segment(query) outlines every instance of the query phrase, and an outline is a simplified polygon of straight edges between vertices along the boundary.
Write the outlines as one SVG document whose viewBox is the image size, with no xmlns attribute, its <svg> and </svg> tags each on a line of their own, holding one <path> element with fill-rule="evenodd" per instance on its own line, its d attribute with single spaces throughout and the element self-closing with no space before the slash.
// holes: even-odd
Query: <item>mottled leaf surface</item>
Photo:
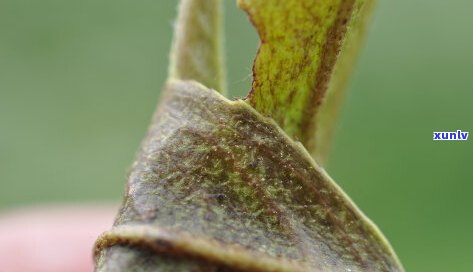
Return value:
<svg viewBox="0 0 473 272">
<path fill-rule="evenodd" d="M 271 119 L 264 117 L 243 101 L 231 102 L 216 92 L 195 82 L 183 81 L 171 81 L 159 106 L 147 136 L 129 175 L 125 199 L 113 228 L 98 240 L 96 246 L 97 271 L 403 271 L 394 253 L 380 232 L 355 206 L 341 190 L 315 162 L 301 144 L 290 139 Z"/>
</svg>

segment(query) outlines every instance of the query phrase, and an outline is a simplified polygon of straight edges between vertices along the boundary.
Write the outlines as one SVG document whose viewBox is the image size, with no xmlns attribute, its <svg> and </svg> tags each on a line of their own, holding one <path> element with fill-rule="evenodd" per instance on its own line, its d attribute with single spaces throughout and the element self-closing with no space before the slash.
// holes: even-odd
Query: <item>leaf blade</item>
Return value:
<svg viewBox="0 0 473 272">
<path fill-rule="evenodd" d="M 347 35 L 348 26 L 357 25 L 358 18 L 364 19 L 369 16 L 370 10 L 364 6 L 372 6 L 373 0 L 312 0 L 308 1 L 286 0 L 269 1 L 257 0 L 238 0 L 239 6 L 248 13 L 250 19 L 256 28 L 261 40 L 261 44 L 254 63 L 252 88 L 246 100 L 259 112 L 274 119 L 283 129 L 292 138 L 301 142 L 318 161 L 324 161 L 327 151 L 322 152 L 318 155 L 318 145 L 326 147 L 329 142 L 328 137 L 317 137 L 323 139 L 321 143 L 314 142 L 319 128 L 318 111 L 324 102 L 324 97 L 329 86 L 334 84 L 333 79 L 340 83 L 333 93 L 340 93 L 344 82 L 349 76 L 331 78 L 334 69 L 347 38 L 359 40 L 362 35 Z M 324 135 L 329 135 L 333 127 L 333 122 L 324 122 L 329 119 L 324 116 L 322 122 L 325 127 Z M 341 99 L 331 99 L 330 104 L 339 104 Z M 337 106 L 331 106 L 329 112 L 334 113 Z M 350 53 L 355 55 L 356 51 Z"/>
<path fill-rule="evenodd" d="M 314 161 L 300 143 L 292 141 L 270 118 L 264 117 L 243 101 L 230 101 L 217 93 L 195 82 L 172 81 L 167 84 L 168 94 L 158 110 L 129 176 L 126 197 L 111 233 L 98 241 L 97 245 L 98 266 L 105 268 L 98 271 L 112 271 L 118 265 L 108 256 L 116 251 L 116 246 L 131 246 L 150 250 L 147 258 L 151 260 L 155 256 L 170 256 L 188 260 L 191 256 L 219 267 L 230 267 L 232 271 L 312 271 L 403 271 L 394 252 L 380 231 L 368 220 L 325 172 Z M 129 263 L 134 267 L 125 267 L 120 269 L 131 271 L 142 264 L 137 261 Z"/>
</svg>

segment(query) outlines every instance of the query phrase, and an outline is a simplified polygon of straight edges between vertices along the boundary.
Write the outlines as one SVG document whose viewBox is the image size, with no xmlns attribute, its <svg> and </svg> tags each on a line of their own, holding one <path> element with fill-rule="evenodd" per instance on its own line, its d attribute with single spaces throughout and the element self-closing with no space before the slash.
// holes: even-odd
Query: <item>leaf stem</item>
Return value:
<svg viewBox="0 0 473 272">
<path fill-rule="evenodd" d="M 221 93 L 226 93 L 226 71 L 224 63 L 223 51 L 222 26 L 222 0 L 181 0 L 179 7 L 178 16 L 175 26 L 173 44 L 171 50 L 170 60 L 169 79 L 194 80 L 199 82 L 209 88 L 215 89 Z"/>
</svg>

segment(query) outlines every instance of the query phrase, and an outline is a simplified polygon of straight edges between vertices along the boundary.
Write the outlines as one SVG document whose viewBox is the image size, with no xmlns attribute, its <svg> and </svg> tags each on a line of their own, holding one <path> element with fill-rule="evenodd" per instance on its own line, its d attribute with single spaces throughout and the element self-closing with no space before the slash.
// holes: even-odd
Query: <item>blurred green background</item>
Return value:
<svg viewBox="0 0 473 272">
<path fill-rule="evenodd" d="M 176 1 L 71 0 L 0 0 L 0 209 L 41 203 L 107 200 L 117 202 L 121 199 L 126 172 L 145 133 L 166 75 Z M 432 142 L 432 131 L 463 130 L 473 132 L 473 15 L 473 2 L 464 0 L 380 0 L 379 4 L 345 101 L 328 171 L 370 218 L 377 223 L 392 243 L 408 271 L 472 271 L 473 263 L 473 136 L 466 142 Z M 251 77 L 251 64 L 259 41 L 244 13 L 236 9 L 234 1 L 226 1 L 226 49 L 231 96 L 243 96 L 249 88 Z"/>
</svg>

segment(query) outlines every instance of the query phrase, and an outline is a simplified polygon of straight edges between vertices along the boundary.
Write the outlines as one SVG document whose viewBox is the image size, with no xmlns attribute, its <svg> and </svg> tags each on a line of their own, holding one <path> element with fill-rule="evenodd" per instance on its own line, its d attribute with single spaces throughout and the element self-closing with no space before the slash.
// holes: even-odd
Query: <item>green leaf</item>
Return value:
<svg viewBox="0 0 473 272">
<path fill-rule="evenodd" d="M 342 92 L 353 66 L 354 59 L 368 18 L 374 2 L 370 0 L 277 0 L 273 1 L 259 0 L 238 0 L 240 7 L 247 12 L 261 39 L 261 44 L 254 63 L 252 89 L 246 100 L 260 113 L 274 119 L 286 133 L 296 140 L 301 141 L 319 162 L 325 161 L 335 122 L 336 111 L 341 101 Z"/>
<path fill-rule="evenodd" d="M 194 80 L 203 84 L 222 93 L 226 93 L 226 80 L 222 41 L 222 0 L 181 0 L 179 8 L 178 19 L 176 20 L 173 45 L 171 49 L 169 77 L 171 79 Z"/>
</svg>

